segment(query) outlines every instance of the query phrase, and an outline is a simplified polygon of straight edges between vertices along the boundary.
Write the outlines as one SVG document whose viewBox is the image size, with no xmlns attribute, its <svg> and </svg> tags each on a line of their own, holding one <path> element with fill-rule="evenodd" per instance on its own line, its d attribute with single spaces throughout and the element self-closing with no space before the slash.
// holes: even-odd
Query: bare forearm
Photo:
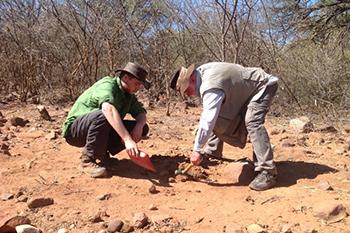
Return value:
<svg viewBox="0 0 350 233">
<path fill-rule="evenodd" d="M 131 137 L 129 133 L 125 127 L 120 116 L 120 115 L 114 106 L 108 103 L 103 103 L 102 106 L 102 111 L 107 120 L 110 124 L 115 130 L 122 139 L 124 142 L 131 139 Z"/>
<path fill-rule="evenodd" d="M 141 113 L 138 115 L 137 116 L 135 119 L 137 123 L 136 123 L 139 127 L 143 128 L 147 121 L 146 113 L 144 112 L 142 113 Z"/>
</svg>

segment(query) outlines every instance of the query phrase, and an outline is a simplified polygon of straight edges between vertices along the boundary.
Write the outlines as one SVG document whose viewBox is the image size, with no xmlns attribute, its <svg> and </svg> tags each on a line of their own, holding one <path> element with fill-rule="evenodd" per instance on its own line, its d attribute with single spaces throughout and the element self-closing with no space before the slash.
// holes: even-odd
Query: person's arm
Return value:
<svg viewBox="0 0 350 233">
<path fill-rule="evenodd" d="M 131 135 L 133 139 L 136 143 L 140 141 L 142 136 L 143 129 L 147 121 L 146 112 L 143 112 L 139 114 L 135 117 L 136 123 L 136 124 L 131 133 Z"/>
<path fill-rule="evenodd" d="M 107 120 L 110 124 L 115 130 L 124 142 L 126 150 L 129 156 L 134 156 L 132 157 L 138 156 L 139 153 L 137 145 L 125 127 L 119 113 L 115 107 L 111 104 L 107 102 L 104 102 L 101 107 L 102 107 L 102 111 Z"/>
<path fill-rule="evenodd" d="M 212 89 L 207 91 L 203 95 L 203 108 L 199 124 L 199 127 L 196 136 L 192 154 L 191 157 L 191 162 L 195 165 L 199 165 L 202 159 L 200 152 L 203 147 L 207 142 L 212 132 L 219 114 L 220 109 L 222 103 L 225 98 L 225 95 L 223 91 L 219 89 Z"/>
</svg>

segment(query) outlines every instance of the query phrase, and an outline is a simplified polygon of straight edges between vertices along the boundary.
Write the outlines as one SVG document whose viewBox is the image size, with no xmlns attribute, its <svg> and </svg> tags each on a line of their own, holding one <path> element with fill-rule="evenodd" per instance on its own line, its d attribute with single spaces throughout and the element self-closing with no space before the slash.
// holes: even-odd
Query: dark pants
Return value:
<svg viewBox="0 0 350 233">
<path fill-rule="evenodd" d="M 85 151 L 86 155 L 94 159 L 98 159 L 103 160 L 108 152 L 113 155 L 125 149 L 125 146 L 117 132 L 111 126 L 104 115 L 101 110 L 98 110 L 79 117 L 73 122 L 70 128 L 66 137 L 65 136 L 66 140 L 70 145 L 78 147 L 85 147 Z M 124 125 L 130 133 L 136 125 L 136 121 L 127 120 L 123 120 Z M 146 124 L 143 129 L 142 136 L 148 135 L 149 128 Z"/>
</svg>

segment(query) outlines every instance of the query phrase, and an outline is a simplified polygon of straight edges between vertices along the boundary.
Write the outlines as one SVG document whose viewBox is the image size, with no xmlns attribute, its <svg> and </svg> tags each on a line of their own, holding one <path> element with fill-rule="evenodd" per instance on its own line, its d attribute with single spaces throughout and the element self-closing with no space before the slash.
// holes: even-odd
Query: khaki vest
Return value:
<svg viewBox="0 0 350 233">
<path fill-rule="evenodd" d="M 219 89 L 223 90 L 225 94 L 225 98 L 221 106 L 218 118 L 214 127 L 213 132 L 223 141 L 231 145 L 242 148 L 246 145 L 247 131 L 244 122 L 244 118 L 247 104 L 254 95 L 265 86 L 268 81 L 268 74 L 264 72 L 261 68 L 246 68 L 237 64 L 218 62 L 212 62 L 200 66 L 196 69 L 201 78 L 202 82 L 199 89 L 201 99 L 204 92 L 210 89 Z"/>
</svg>

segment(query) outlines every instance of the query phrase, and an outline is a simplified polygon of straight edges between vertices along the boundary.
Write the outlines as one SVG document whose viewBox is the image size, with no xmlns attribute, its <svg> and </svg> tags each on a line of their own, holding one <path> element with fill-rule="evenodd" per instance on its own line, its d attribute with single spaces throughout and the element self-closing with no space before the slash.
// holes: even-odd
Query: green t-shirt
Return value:
<svg viewBox="0 0 350 233">
<path fill-rule="evenodd" d="M 121 85 L 121 81 L 119 77 L 110 77 L 108 76 L 101 79 L 95 83 L 89 88 L 80 95 L 74 104 L 72 108 L 68 114 L 67 118 L 63 125 L 62 132 L 63 136 L 66 136 L 69 128 L 73 121 L 78 117 L 94 111 L 99 110 L 104 102 L 107 102 L 113 105 L 118 111 L 122 120 L 128 112 L 135 118 L 139 113 L 146 112 L 141 103 L 137 99 L 135 95 L 127 93 L 123 90 Z"/>
</svg>

